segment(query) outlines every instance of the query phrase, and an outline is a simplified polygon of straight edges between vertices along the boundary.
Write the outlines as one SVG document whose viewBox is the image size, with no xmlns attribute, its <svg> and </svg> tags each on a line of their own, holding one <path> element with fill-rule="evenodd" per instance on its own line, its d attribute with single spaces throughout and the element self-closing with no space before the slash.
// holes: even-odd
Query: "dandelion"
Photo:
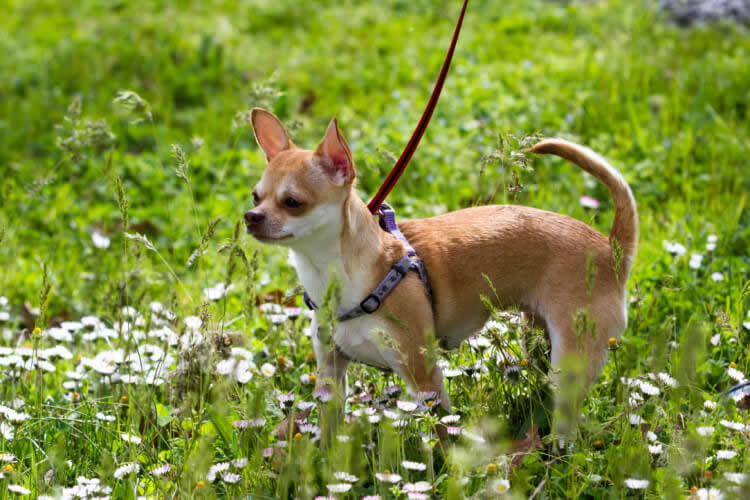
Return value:
<svg viewBox="0 0 750 500">
<path fill-rule="evenodd" d="M 737 452 L 732 450 L 717 450 L 716 454 L 717 458 L 725 460 L 730 460 L 733 458 L 737 456 Z"/>
<path fill-rule="evenodd" d="M 126 463 L 117 468 L 114 472 L 114 476 L 116 479 L 121 480 L 132 473 L 140 471 L 140 465 L 136 463 Z"/>
<path fill-rule="evenodd" d="M 423 463 L 404 460 L 401 464 L 405 469 L 409 470 L 422 471 L 426 470 L 426 465 Z"/>
<path fill-rule="evenodd" d="M 649 480 L 629 478 L 625 480 L 625 486 L 630 489 L 638 490 L 647 488 L 650 482 Z"/>
</svg>

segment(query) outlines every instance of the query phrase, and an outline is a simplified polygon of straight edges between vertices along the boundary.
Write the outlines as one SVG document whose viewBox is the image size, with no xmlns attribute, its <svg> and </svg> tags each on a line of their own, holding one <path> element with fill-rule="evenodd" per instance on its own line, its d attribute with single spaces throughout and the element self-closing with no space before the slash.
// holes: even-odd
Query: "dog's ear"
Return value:
<svg viewBox="0 0 750 500">
<path fill-rule="evenodd" d="M 341 186 L 351 183 L 356 176 L 353 159 L 351 151 L 338 126 L 335 118 L 333 118 L 330 123 L 323 139 L 316 149 L 315 154 L 321 161 L 322 166 L 334 184 Z"/>
<path fill-rule="evenodd" d="M 269 111 L 259 108 L 253 108 L 251 112 L 251 119 L 256 140 L 258 144 L 265 153 L 268 161 L 281 151 L 294 147 L 283 125 L 278 118 Z"/>
</svg>

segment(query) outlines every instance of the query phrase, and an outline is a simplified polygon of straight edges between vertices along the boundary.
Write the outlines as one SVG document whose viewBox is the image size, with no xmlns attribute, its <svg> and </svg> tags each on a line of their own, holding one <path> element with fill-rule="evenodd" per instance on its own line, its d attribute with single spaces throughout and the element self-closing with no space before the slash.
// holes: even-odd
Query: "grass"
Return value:
<svg viewBox="0 0 750 500">
<path fill-rule="evenodd" d="M 338 426 L 339 439 L 316 441 L 314 427 L 281 448 L 271 432 L 285 414 L 277 395 L 292 392 L 297 401 L 312 401 L 314 365 L 303 312 L 278 307 L 301 306 L 296 278 L 281 249 L 258 245 L 235 230 L 264 164 L 243 113 L 255 105 L 270 108 L 290 126 L 295 143 L 313 147 L 333 114 L 353 147 L 362 198 L 372 195 L 411 133 L 434 82 L 458 12 L 458 2 L 424 0 L 338 3 L 276 1 L 188 3 L 10 1 L 0 24 L 0 134 L 0 235 L 0 322 L 3 377 L 0 451 L 6 453 L 2 481 L 29 489 L 32 497 L 55 494 L 94 477 L 116 497 L 311 497 L 328 494 L 327 485 L 348 482 L 337 471 L 358 477 L 345 498 L 373 494 L 403 498 L 404 483 L 425 481 L 435 497 L 487 496 L 509 481 L 511 495 L 556 498 L 686 497 L 692 488 L 717 489 L 728 498 L 748 493 L 732 473 L 749 473 L 747 414 L 720 394 L 750 372 L 748 157 L 750 151 L 748 31 L 733 24 L 676 28 L 647 2 L 472 1 L 441 102 L 416 156 L 389 199 L 400 217 L 427 216 L 485 201 L 526 204 L 572 215 L 608 233 L 613 214 L 606 189 L 558 159 L 535 159 L 523 169 L 498 147 L 498 136 L 562 136 L 590 146 L 620 167 L 638 201 L 641 229 L 639 252 L 630 280 L 630 325 L 585 404 L 577 440 L 567 453 L 552 453 L 549 442 L 513 469 L 504 453 L 508 439 L 524 434 L 530 422 L 545 422 L 540 356 L 527 356 L 517 341 L 529 332 L 502 314 L 485 334 L 494 344 L 465 345 L 445 361 L 462 374 L 483 363 L 479 376 L 458 375 L 447 384 L 464 435 L 446 458 L 434 455 L 430 414 L 373 423 L 360 415 Z M 363 366 L 349 369 L 351 388 L 376 396 L 398 381 Z M 217 301 L 207 298 L 204 288 L 235 285 Z M 403 476 L 399 487 L 375 478 L 386 470 Z M 578 202 L 583 194 L 600 200 L 599 210 L 586 209 Z M 501 348 L 520 360 L 499 363 L 493 355 Z M 626 479 L 649 479 L 646 489 L 628 488 Z M 210 466 L 235 461 L 211 481 Z M 428 464 L 422 472 L 404 467 L 404 460 Z M 108 248 L 96 247 L 92 234 L 108 238 Z M 368 405 L 352 401 L 349 411 Z M 119 469 L 132 462 L 139 470 Z"/>
</svg>

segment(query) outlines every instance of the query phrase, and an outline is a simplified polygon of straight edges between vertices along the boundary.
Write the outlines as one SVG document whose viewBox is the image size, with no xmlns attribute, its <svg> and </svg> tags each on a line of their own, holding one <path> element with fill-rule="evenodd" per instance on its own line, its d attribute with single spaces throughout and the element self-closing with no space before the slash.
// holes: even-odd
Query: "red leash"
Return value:
<svg viewBox="0 0 750 500">
<path fill-rule="evenodd" d="M 373 214 L 377 212 L 379 208 L 402 174 L 416 149 L 429 122 L 440 95 L 444 82 L 448 72 L 459 34 L 468 2 L 468 0 L 464 0 L 463 6 L 454 32 L 450 47 L 447 54 L 437 81 L 424 112 L 410 140 L 396 163 L 376 194 L 368 204 L 368 208 Z"/>
</svg>

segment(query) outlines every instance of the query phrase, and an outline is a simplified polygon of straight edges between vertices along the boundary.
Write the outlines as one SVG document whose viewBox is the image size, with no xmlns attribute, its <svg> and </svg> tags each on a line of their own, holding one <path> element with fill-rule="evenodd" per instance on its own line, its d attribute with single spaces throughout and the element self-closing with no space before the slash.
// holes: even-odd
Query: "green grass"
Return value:
<svg viewBox="0 0 750 500">
<path fill-rule="evenodd" d="M 0 449 L 19 458 L 1 481 L 31 488 L 34 496 L 74 485 L 78 476 L 99 477 L 117 499 L 139 496 L 308 497 L 325 494 L 336 470 L 359 476 L 348 498 L 369 494 L 395 496 L 373 474 L 388 469 L 411 481 L 429 480 L 437 497 L 483 496 L 495 479 L 508 478 L 515 496 L 560 497 L 685 497 L 691 486 L 720 488 L 729 498 L 735 495 L 726 473 L 748 471 L 748 431 L 730 430 L 719 421 L 743 422 L 744 416 L 732 401 L 719 401 L 719 393 L 730 387 L 729 364 L 750 375 L 748 316 L 750 217 L 746 208 L 750 149 L 750 32 L 733 24 L 676 28 L 647 2 L 472 1 L 441 101 L 418 152 L 389 200 L 401 218 L 427 216 L 485 201 L 524 204 L 568 214 L 608 232 L 614 214 L 606 189 L 558 159 L 534 159 L 529 172 L 506 160 L 485 164 L 481 159 L 497 150 L 497 134 L 562 136 L 598 150 L 622 171 L 638 201 L 641 229 L 638 257 L 629 281 L 630 326 L 587 401 L 573 451 L 554 456 L 546 446 L 512 470 L 502 457 L 503 445 L 540 417 L 542 382 L 532 358 L 516 382 L 495 362 L 477 381 L 465 376 L 450 380 L 449 389 L 461 426 L 487 437 L 482 446 L 464 438 L 444 461 L 422 444 L 417 432 L 430 429 L 430 417 L 413 418 L 404 431 L 354 421 L 338 429 L 353 440 L 312 443 L 307 436 L 292 443 L 283 458 L 264 459 L 261 451 L 275 443 L 270 432 L 284 416 L 275 397 L 280 390 L 311 401 L 312 386 L 300 379 L 314 372 L 302 317 L 275 324 L 255 304 L 295 300 L 296 279 L 283 251 L 234 234 L 264 164 L 242 111 L 267 106 L 289 125 L 296 144 L 314 147 L 334 114 L 353 149 L 363 199 L 372 195 L 411 134 L 434 83 L 460 7 L 458 1 L 296 2 L 284 0 L 244 2 L 10 1 L 0 24 L 0 160 L 0 295 L 8 299 L 0 326 L 5 348 L 46 349 L 59 343 L 32 330 L 94 314 L 109 327 L 129 321 L 122 307 L 135 307 L 145 323 L 109 339 L 85 340 L 79 331 L 67 346 L 74 358 L 53 360 L 54 372 L 4 359 L 2 401 L 24 400 L 28 421 L 10 424 L 15 437 L 0 439 Z M 179 373 L 161 386 L 123 384 L 87 368 L 81 381 L 62 386 L 83 359 L 121 347 L 126 355 L 145 343 L 157 344 L 172 356 L 165 371 Z M 249 383 L 238 385 L 213 372 L 220 323 L 246 314 L 231 325 L 258 368 Z M 159 301 L 178 315 L 170 327 L 184 338 L 186 316 L 202 317 L 205 342 L 185 352 L 154 337 L 141 338 L 131 330 L 155 330 L 151 301 Z M 681 385 L 651 396 L 631 407 L 622 378 L 669 372 Z M 204 478 L 210 464 L 244 457 L 250 460 L 237 484 Z M 369 369 L 350 367 L 350 385 L 381 389 L 395 381 Z M 639 415 L 664 445 L 662 454 L 650 455 L 640 427 L 628 424 L 630 415 Z M 148 104 L 130 112 L 112 101 L 120 90 L 136 91 Z M 220 283 L 236 284 L 225 300 L 207 301 L 202 289 Z M 465 346 L 449 358 L 451 366 L 467 365 L 480 354 Z M 512 324 L 500 343 L 520 356 L 518 328 Z M 403 470 L 404 460 L 435 461 L 434 473 Z M 112 471 L 125 462 L 140 462 L 141 471 L 117 480 Z M 178 176 L 173 143 L 187 154 L 186 180 Z M 262 428 L 238 430 L 232 421 L 263 416 Z M 664 251 L 664 240 L 683 243 L 688 254 L 678 258 Z M 281 367 L 280 356 L 290 365 L 267 378 L 259 371 L 264 362 Z M 625 488 L 625 478 L 651 479 L 644 492 Z M 588 211 L 577 201 L 584 194 L 601 200 L 600 210 Z M 112 239 L 108 250 L 94 247 L 91 235 L 96 230 Z M 155 250 L 125 237 L 125 232 L 145 234 Z M 172 471 L 159 477 L 146 471 L 167 462 Z M 697 436 L 696 426 L 716 426 L 711 438 Z M 521 192 L 509 193 L 513 172 L 520 176 Z M 737 451 L 733 459 L 715 459 L 717 449 Z M 704 255 L 697 270 L 687 265 L 693 252 Z M 119 373 L 137 372 L 138 366 L 115 362 Z M 42 308 L 39 315 L 25 318 L 23 305 Z M 123 442 L 123 432 L 141 437 L 141 444 Z M 718 236 L 715 250 L 705 250 L 709 235 Z M 190 266 L 187 261 L 197 248 L 206 249 Z M 715 410 L 704 409 L 703 400 L 720 402 Z M 97 411 L 116 418 L 113 422 L 95 418 Z"/>
</svg>

